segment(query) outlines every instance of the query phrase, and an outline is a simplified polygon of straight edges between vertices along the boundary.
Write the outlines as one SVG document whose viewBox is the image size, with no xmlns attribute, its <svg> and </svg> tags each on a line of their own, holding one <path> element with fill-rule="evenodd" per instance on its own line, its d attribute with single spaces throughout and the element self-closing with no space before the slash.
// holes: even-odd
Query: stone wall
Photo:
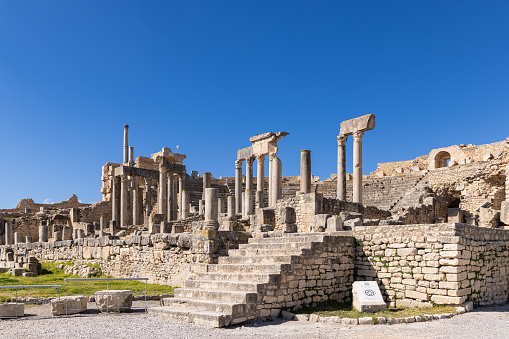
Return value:
<svg viewBox="0 0 509 339">
<path fill-rule="evenodd" d="M 338 237 L 326 236 L 323 242 L 313 243 L 311 249 L 303 250 L 303 255 L 296 257 L 282 274 L 280 284 L 269 284 L 262 301 L 260 316 L 269 316 L 271 309 L 298 309 L 303 305 L 333 300 L 346 303 L 351 301 L 351 289 L 353 281 L 354 255 L 355 244 L 353 237 Z"/>
<path fill-rule="evenodd" d="M 356 280 L 377 280 L 387 301 L 393 302 L 399 299 L 406 299 L 423 302 L 430 301 L 439 304 L 459 304 L 471 299 L 476 305 L 485 305 L 505 303 L 508 297 L 509 251 L 509 230 L 492 229 L 454 223 L 450 224 L 390 226 L 372 227 L 356 227 L 353 233 L 357 240 L 355 267 Z"/>
</svg>

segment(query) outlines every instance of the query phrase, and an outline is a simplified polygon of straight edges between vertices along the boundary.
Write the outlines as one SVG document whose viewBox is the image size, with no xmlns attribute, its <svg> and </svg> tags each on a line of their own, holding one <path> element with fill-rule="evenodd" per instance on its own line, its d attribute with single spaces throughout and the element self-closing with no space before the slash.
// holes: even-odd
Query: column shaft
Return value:
<svg viewBox="0 0 509 339">
<path fill-rule="evenodd" d="M 256 203 L 256 207 L 259 208 L 263 208 L 264 206 L 264 185 L 265 181 L 264 172 L 264 163 L 265 155 L 261 155 L 257 157 L 257 184 Z"/>
<path fill-rule="evenodd" d="M 174 210 L 173 206 L 175 197 L 174 196 L 174 183 L 173 185 L 174 178 L 173 180 L 174 174 L 170 171 L 167 176 L 167 193 L 168 201 L 167 199 L 168 204 L 167 211 L 167 217 L 166 219 L 169 223 L 169 221 L 174 220 Z"/>
<path fill-rule="evenodd" d="M 237 160 L 235 163 L 235 193 L 236 209 L 235 213 L 239 215 L 242 211 L 242 160 Z"/>
<path fill-rule="evenodd" d="M 164 215 L 163 220 L 163 221 L 166 220 L 167 210 L 167 173 L 168 175 L 167 169 L 160 165 L 159 168 L 159 176 L 158 199 L 158 214 L 160 214 Z"/>
<path fill-rule="evenodd" d="M 251 158 L 246 160 L 246 184 L 245 193 L 246 215 L 250 215 L 254 214 L 253 209 L 253 158 Z"/>
<path fill-rule="evenodd" d="M 132 198 L 132 211 L 133 225 L 139 225 L 140 221 L 139 212 L 140 212 L 139 203 L 139 193 L 138 182 L 138 178 L 134 177 L 133 179 Z"/>
<path fill-rule="evenodd" d="M 128 124 L 124 125 L 124 147 L 123 152 L 124 150 L 123 159 L 123 164 L 126 166 L 129 160 L 128 158 L 129 156 L 128 137 L 128 130 L 129 126 L 127 125 Z"/>
<path fill-rule="evenodd" d="M 211 186 L 211 173 L 209 172 L 204 172 L 202 177 L 203 183 L 202 200 L 205 200 L 205 192 L 206 188 L 210 188 Z"/>
<path fill-rule="evenodd" d="M 362 174 L 362 142 L 363 132 L 359 131 L 353 134 L 354 139 L 353 162 L 354 160 L 353 167 L 353 202 L 358 203 L 362 203 L 362 179 L 363 181 Z"/>
<path fill-rule="evenodd" d="M 272 167 L 272 174 L 271 172 L 272 180 L 272 207 L 276 205 L 277 201 L 277 200 L 282 198 L 282 165 L 280 160 L 278 157 L 274 157 Z"/>
<path fill-rule="evenodd" d="M 111 182 L 111 190 L 112 212 L 112 221 L 115 221 L 118 225 L 120 220 L 119 217 L 119 206 L 120 208 L 119 199 L 120 194 L 119 189 L 118 178 L 114 176 L 113 175 Z"/>
<path fill-rule="evenodd" d="M 301 156 L 300 179 L 300 191 L 303 193 L 311 193 L 311 163 L 310 150 L 301 150 Z"/>
<path fill-rule="evenodd" d="M 128 194 L 127 175 L 126 177 L 125 175 L 121 177 L 121 187 L 120 208 L 120 227 L 124 227 L 127 226 L 129 218 L 128 211 Z"/>
<path fill-rule="evenodd" d="M 339 200 L 346 201 L 346 143 L 349 136 L 337 136 L 338 146 L 337 170 L 337 199 Z"/>
</svg>

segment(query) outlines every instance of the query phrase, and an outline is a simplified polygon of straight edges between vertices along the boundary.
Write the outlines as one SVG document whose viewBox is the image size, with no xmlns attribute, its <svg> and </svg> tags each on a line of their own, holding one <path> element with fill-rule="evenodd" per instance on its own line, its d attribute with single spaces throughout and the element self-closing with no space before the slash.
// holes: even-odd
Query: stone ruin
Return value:
<svg viewBox="0 0 509 339">
<path fill-rule="evenodd" d="M 466 302 L 482 305 L 506 303 L 509 290 L 509 140 L 486 145 L 462 145 L 440 148 L 413 160 L 377 164 L 377 169 L 369 175 L 362 174 L 362 136 L 375 127 L 375 116 L 370 114 L 340 123 L 337 173 L 323 181 L 311 174 L 311 150 L 300 150 L 301 164 L 300 177 L 284 177 L 278 153 L 278 141 L 289 134 L 285 132 L 259 134 L 249 139 L 251 146 L 238 150 L 235 165 L 235 176 L 214 178 L 210 172 L 188 174 L 183 163 L 186 156 L 165 148 L 149 157 L 133 157 L 133 147 L 128 146 L 128 125 L 124 126 L 123 162 L 103 165 L 102 186 L 103 201 L 92 205 L 64 206 L 42 215 L 34 222 L 23 208 L 0 211 L 1 223 L 0 267 L 11 267 L 35 257 L 39 260 L 81 262 L 92 259 L 99 264 L 104 273 L 119 277 L 148 277 L 150 282 L 178 286 L 174 298 L 163 299 L 160 306 L 148 311 L 168 318 L 215 326 L 226 326 L 254 319 L 277 315 L 283 310 L 295 310 L 305 305 L 326 301 L 352 302 L 353 281 L 376 281 L 385 303 L 395 305 L 426 306 L 433 304 L 461 305 Z M 346 140 L 352 134 L 354 174 L 346 173 Z M 264 176 L 265 155 L 269 155 L 269 176 Z M 252 175 L 255 158 L 257 162 L 256 178 Z M 245 161 L 245 176 L 242 170 Z"/>
</svg>

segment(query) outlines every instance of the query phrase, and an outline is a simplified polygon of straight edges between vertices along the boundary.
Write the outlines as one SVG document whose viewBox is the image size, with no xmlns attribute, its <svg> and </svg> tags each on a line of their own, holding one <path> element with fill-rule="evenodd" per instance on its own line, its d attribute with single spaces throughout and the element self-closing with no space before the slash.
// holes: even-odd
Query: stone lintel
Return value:
<svg viewBox="0 0 509 339">
<path fill-rule="evenodd" d="M 368 114 L 363 116 L 348 120 L 341 122 L 340 127 L 340 136 L 346 136 L 351 135 L 355 132 L 362 131 L 362 132 L 374 129 L 375 125 L 375 114 Z"/>
<path fill-rule="evenodd" d="M 151 154 L 151 157 L 154 161 L 159 162 L 158 158 L 163 158 L 167 159 L 167 160 L 175 163 L 182 164 L 183 161 L 186 157 L 186 155 L 177 153 L 172 153 L 170 148 L 164 147 L 163 147 L 161 151 L 153 154 Z"/>
<path fill-rule="evenodd" d="M 121 165 L 121 166 L 114 168 L 114 176 L 121 176 L 125 175 L 130 176 L 140 177 L 159 180 L 159 171 L 155 170 L 126 166 Z M 175 173 L 186 173 L 185 165 L 174 163 L 169 161 L 165 158 L 163 158 L 163 166 L 169 171 Z"/>
</svg>

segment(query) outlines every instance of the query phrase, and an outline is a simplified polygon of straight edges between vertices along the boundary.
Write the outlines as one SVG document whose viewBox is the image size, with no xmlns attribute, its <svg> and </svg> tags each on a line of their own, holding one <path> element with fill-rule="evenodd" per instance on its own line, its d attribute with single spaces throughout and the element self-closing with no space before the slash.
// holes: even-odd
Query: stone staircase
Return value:
<svg viewBox="0 0 509 339">
<path fill-rule="evenodd" d="M 177 288 L 173 298 L 166 298 L 161 301 L 162 306 L 149 309 L 149 313 L 158 315 L 175 320 L 217 327 L 223 327 L 270 315 L 267 310 L 263 311 L 265 298 L 268 291 L 277 291 L 280 282 L 287 276 L 291 277 L 294 263 L 298 262 L 309 253 L 314 244 L 323 242 L 332 237 L 323 234 L 296 234 L 283 237 L 265 238 L 250 238 L 248 243 L 239 245 L 239 249 L 231 249 L 228 256 L 218 258 L 220 263 L 203 265 L 199 272 L 194 272 L 189 280 L 185 282 L 184 288 Z"/>
</svg>

